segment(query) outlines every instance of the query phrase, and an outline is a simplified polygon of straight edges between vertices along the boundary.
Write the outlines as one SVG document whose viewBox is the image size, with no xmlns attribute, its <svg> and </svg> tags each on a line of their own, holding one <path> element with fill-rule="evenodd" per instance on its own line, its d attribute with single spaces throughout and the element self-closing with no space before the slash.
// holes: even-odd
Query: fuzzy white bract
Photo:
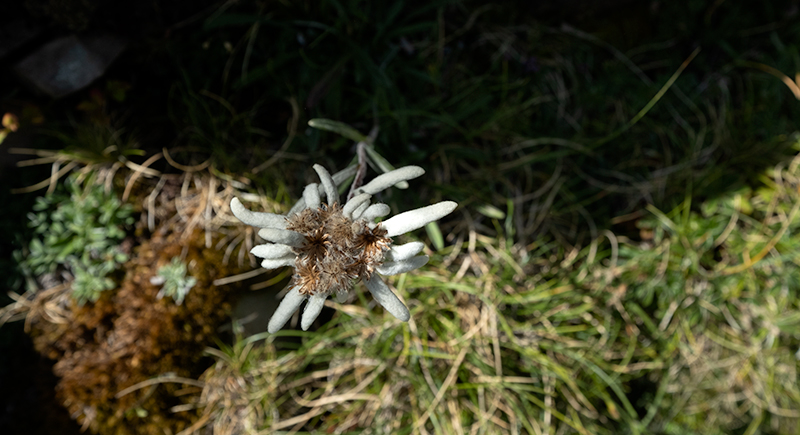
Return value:
<svg viewBox="0 0 800 435">
<path fill-rule="evenodd" d="M 378 274 L 395 275 L 416 269 L 428 263 L 428 256 L 419 254 L 424 246 L 420 241 L 394 246 L 391 238 L 422 227 L 452 212 L 458 206 L 455 202 L 445 201 L 396 215 L 379 223 L 375 221 L 388 215 L 391 209 L 385 204 L 370 204 L 371 196 L 398 183 L 421 176 L 425 170 L 415 166 L 407 166 L 381 175 L 356 190 L 352 198 L 345 205 L 340 206 L 337 186 L 353 174 L 354 168 L 332 175 L 320 165 L 313 165 L 321 181 L 305 187 L 302 197 L 286 216 L 248 211 L 236 197 L 231 201 L 231 210 L 236 217 L 246 224 L 261 228 L 258 235 L 269 242 L 252 248 L 251 253 L 263 259 L 261 266 L 268 269 L 289 266 L 295 269 L 289 290 L 270 320 L 268 327 L 270 334 L 280 330 L 298 309 L 304 300 L 309 299 L 301 318 L 301 328 L 306 331 L 320 313 L 328 296 L 334 294 L 343 302 L 356 280 L 361 279 L 377 301 L 389 312 L 401 321 L 409 321 L 410 312 Z"/>
</svg>

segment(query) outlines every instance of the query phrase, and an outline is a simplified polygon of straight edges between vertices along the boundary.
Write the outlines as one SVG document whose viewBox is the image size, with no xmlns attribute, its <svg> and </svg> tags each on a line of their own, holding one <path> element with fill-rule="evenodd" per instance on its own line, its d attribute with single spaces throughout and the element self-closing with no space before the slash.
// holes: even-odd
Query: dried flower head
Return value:
<svg viewBox="0 0 800 435">
<path fill-rule="evenodd" d="M 271 318 L 268 327 L 270 334 L 280 330 L 304 301 L 309 299 L 300 322 L 305 331 L 318 316 L 328 296 L 335 293 L 342 302 L 357 279 L 361 279 L 377 301 L 388 311 L 401 321 L 408 321 L 411 313 L 377 274 L 394 275 L 417 269 L 427 263 L 429 256 L 419 255 L 424 246 L 420 241 L 394 246 L 391 238 L 419 228 L 452 212 L 458 206 L 455 202 L 445 201 L 397 215 L 377 224 L 375 220 L 389 215 L 390 209 L 386 204 L 370 204 L 371 196 L 398 183 L 421 176 L 425 171 L 415 166 L 407 166 L 379 176 L 354 191 L 354 195 L 344 206 L 340 205 L 337 186 L 353 173 L 346 170 L 332 176 L 321 165 L 314 165 L 321 182 L 306 186 L 302 198 L 286 216 L 248 211 L 236 197 L 231 201 L 231 208 L 235 216 L 246 224 L 261 228 L 259 236 L 270 242 L 253 248 L 250 253 L 263 259 L 262 267 L 270 269 L 289 265 L 295 269 L 289 291 Z M 328 202 L 322 202 L 323 193 Z"/>
</svg>

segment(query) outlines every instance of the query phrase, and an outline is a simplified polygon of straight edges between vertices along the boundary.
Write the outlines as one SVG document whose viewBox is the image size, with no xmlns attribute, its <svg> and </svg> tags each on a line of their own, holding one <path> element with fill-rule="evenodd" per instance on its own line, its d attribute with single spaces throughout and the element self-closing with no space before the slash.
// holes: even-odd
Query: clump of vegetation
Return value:
<svg viewBox="0 0 800 435">
<path fill-rule="evenodd" d="M 38 198 L 29 217 L 29 226 L 33 229 L 34 237 L 30 242 L 27 254 L 18 253 L 23 270 L 36 277 L 53 273 L 60 269 L 71 273 L 74 278 L 72 285 L 72 295 L 80 304 L 97 300 L 102 292 L 114 288 L 116 282 L 109 276 L 129 258 L 119 247 L 126 236 L 126 228 L 133 223 L 132 206 L 121 202 L 113 191 L 109 192 L 102 186 L 94 184 L 91 180 L 79 181 L 78 175 L 72 175 L 64 182 L 63 187 L 48 195 Z"/>
<path fill-rule="evenodd" d="M 190 174 L 194 187 L 181 191 L 182 176 L 164 175 L 151 197 L 159 211 L 136 222 L 130 257 L 122 265 L 114 292 L 102 291 L 93 304 L 82 304 L 70 296 L 76 281 L 53 282 L 46 277 L 42 279 L 52 285 L 42 290 L 16 295 L 14 303 L 0 310 L 0 322 L 23 319 L 37 352 L 54 361 L 53 372 L 57 378 L 55 395 L 77 422 L 97 433 L 142 433 L 163 434 L 165 430 L 177 433 L 193 424 L 199 413 L 189 400 L 197 378 L 211 363 L 201 352 L 218 339 L 221 324 L 230 318 L 232 293 L 241 288 L 244 279 L 235 275 L 242 270 L 247 246 L 252 246 L 253 231 L 238 226 L 231 228 L 227 224 L 235 220 L 226 208 L 236 190 L 230 185 L 208 174 Z M 107 222 L 115 220 L 98 216 L 97 221 Z M 68 267 L 55 265 L 56 272 Z M 89 275 L 86 279 L 103 279 Z"/>
<path fill-rule="evenodd" d="M 156 285 L 163 285 L 157 296 L 160 299 L 166 296 L 170 297 L 174 300 L 176 304 L 181 305 L 185 297 L 191 289 L 197 283 L 197 279 L 191 276 L 186 277 L 187 271 L 187 265 L 181 261 L 180 257 L 174 257 L 170 263 L 159 268 L 158 273 L 156 277 L 151 278 L 150 283 Z"/>
<path fill-rule="evenodd" d="M 223 266 L 222 253 L 206 246 L 202 231 L 194 230 L 188 237 L 179 232 L 159 231 L 136 249 L 135 255 L 125 266 L 125 278 L 116 292 L 104 294 L 95 304 L 76 307 L 68 314 L 65 322 L 57 324 L 34 318 L 30 320 L 37 350 L 56 361 L 53 371 L 59 379 L 56 388 L 57 395 L 78 422 L 98 433 L 128 434 L 134 426 L 137 433 L 162 433 L 165 427 L 176 433 L 190 425 L 197 415 L 177 391 L 192 383 L 207 366 L 201 355 L 203 348 L 211 343 L 220 325 L 230 314 L 229 297 L 239 284 L 215 286 L 213 281 L 236 272 L 235 266 Z M 190 264 L 189 271 L 196 279 L 192 290 L 194 297 L 187 298 L 182 305 L 160 299 L 160 286 L 151 283 L 149 279 L 183 252 Z"/>
<path fill-rule="evenodd" d="M 203 410 L 203 415 L 199 421 L 207 426 L 214 435 L 232 435 L 257 432 L 259 428 L 270 425 L 277 409 L 274 399 L 281 386 L 278 376 L 280 372 L 279 366 L 294 363 L 291 356 L 278 359 L 273 344 L 260 342 L 266 334 L 259 334 L 236 341 L 232 346 L 223 345 L 220 349 L 208 348 L 207 352 L 216 358 L 216 363 L 200 377 L 203 388 L 196 405 Z"/>
</svg>

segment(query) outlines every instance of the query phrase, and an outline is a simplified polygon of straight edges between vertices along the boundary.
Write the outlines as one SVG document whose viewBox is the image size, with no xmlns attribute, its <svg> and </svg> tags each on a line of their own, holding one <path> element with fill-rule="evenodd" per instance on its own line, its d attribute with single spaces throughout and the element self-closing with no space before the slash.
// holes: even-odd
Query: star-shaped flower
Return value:
<svg viewBox="0 0 800 435">
<path fill-rule="evenodd" d="M 231 210 L 236 217 L 246 224 L 261 228 L 258 235 L 271 243 L 256 246 L 251 250 L 252 254 L 263 259 L 262 267 L 270 269 L 291 265 L 295 270 L 289 291 L 271 318 L 267 328 L 270 334 L 280 330 L 304 301 L 308 299 L 301 321 L 301 328 L 306 331 L 320 313 L 328 296 L 335 293 L 340 302 L 345 299 L 355 280 L 361 279 L 377 301 L 399 320 L 408 321 L 411 313 L 378 275 L 395 275 L 416 269 L 426 264 L 429 258 L 425 255 L 418 255 L 424 246 L 420 241 L 393 246 L 391 238 L 419 228 L 452 212 L 458 206 L 455 202 L 445 201 L 396 215 L 379 223 L 374 222 L 390 213 L 389 205 L 379 203 L 370 204 L 371 196 L 396 184 L 421 176 L 425 170 L 416 166 L 408 166 L 383 174 L 355 190 L 351 199 L 341 206 L 336 186 L 354 174 L 354 168 L 332 175 L 320 165 L 313 165 L 322 183 L 306 185 L 302 197 L 286 216 L 248 211 L 236 197 L 231 201 Z M 323 193 L 328 202 L 321 201 Z"/>
</svg>

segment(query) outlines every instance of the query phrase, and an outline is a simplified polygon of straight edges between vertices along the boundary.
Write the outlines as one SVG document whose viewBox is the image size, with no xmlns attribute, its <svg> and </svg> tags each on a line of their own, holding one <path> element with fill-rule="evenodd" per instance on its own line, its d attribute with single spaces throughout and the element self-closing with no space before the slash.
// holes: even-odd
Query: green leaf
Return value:
<svg viewBox="0 0 800 435">
<path fill-rule="evenodd" d="M 377 166 L 379 170 L 385 173 L 390 172 L 396 168 L 388 162 L 388 161 L 375 151 L 374 147 L 370 144 L 366 144 L 365 150 L 370 160 Z M 406 189 L 410 186 L 406 181 L 402 181 L 393 186 L 399 189 Z"/>
<path fill-rule="evenodd" d="M 487 217 L 494 219 L 503 219 L 507 216 L 503 211 L 492 205 L 488 204 L 483 204 L 477 207 L 477 211 Z"/>
<path fill-rule="evenodd" d="M 316 118 L 308 121 L 308 125 L 315 129 L 330 131 L 357 142 L 365 142 L 369 139 L 357 130 L 344 123 L 322 118 Z"/>
<path fill-rule="evenodd" d="M 425 227 L 427 233 L 434 247 L 437 251 L 444 248 L 444 241 L 442 233 L 437 223 L 435 222 L 429 222 Z"/>
</svg>

